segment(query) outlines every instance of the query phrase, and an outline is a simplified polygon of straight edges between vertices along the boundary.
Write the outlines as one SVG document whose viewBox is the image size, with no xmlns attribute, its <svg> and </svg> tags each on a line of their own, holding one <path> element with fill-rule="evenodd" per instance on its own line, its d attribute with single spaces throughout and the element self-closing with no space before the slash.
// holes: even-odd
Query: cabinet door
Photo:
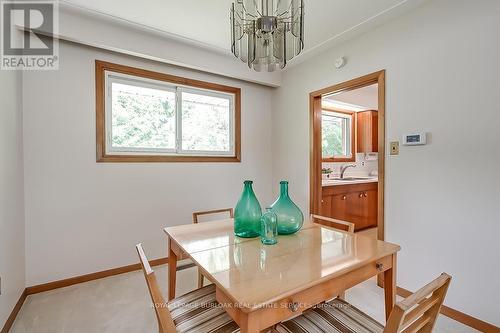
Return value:
<svg viewBox="0 0 500 333">
<path fill-rule="evenodd" d="M 355 231 L 377 226 L 378 202 L 377 194 L 378 190 L 377 183 L 364 183 L 362 184 L 344 185 L 336 186 L 333 191 L 326 194 L 332 199 L 323 204 L 331 211 L 331 215 L 323 215 L 350 222 L 355 224 Z"/>
<path fill-rule="evenodd" d="M 325 195 L 322 197 L 321 208 L 321 215 L 327 217 L 332 217 L 333 219 L 332 210 L 332 196 L 330 195 Z"/>
<path fill-rule="evenodd" d="M 367 219 L 365 228 L 366 227 L 376 227 L 378 224 L 378 195 L 377 190 L 369 190 L 364 192 L 364 198 L 366 209 Z"/>
<path fill-rule="evenodd" d="M 357 128 L 357 153 L 365 153 L 378 152 L 378 111 L 364 111 L 362 112 L 358 112 L 356 116 Z"/>
<path fill-rule="evenodd" d="M 377 203 L 377 190 L 366 190 L 355 193 L 352 198 L 354 204 L 349 207 L 353 209 L 352 213 L 355 217 L 351 218 L 355 220 L 355 231 L 377 226 L 377 213 L 378 208 Z"/>
<path fill-rule="evenodd" d="M 366 207 L 364 197 L 364 193 L 361 191 L 357 191 L 355 192 L 349 193 L 348 198 L 348 221 L 355 224 L 355 231 L 361 230 L 361 229 L 365 228 L 367 223 L 366 218 Z"/>
<path fill-rule="evenodd" d="M 374 111 L 373 113 L 372 111 L 372 117 L 371 121 L 372 125 L 371 124 L 372 129 L 372 133 L 371 146 L 372 152 L 378 152 L 378 112 Z"/>
<path fill-rule="evenodd" d="M 348 195 L 350 194 L 337 194 L 330 197 L 332 198 L 331 203 L 331 211 L 332 213 L 331 217 L 337 219 L 341 220 L 348 221 L 347 209 L 348 205 Z"/>
</svg>

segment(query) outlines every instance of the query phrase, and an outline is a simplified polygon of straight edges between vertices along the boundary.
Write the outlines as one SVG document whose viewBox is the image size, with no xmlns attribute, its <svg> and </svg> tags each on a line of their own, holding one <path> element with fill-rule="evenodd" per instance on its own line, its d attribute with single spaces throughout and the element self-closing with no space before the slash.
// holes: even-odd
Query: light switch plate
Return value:
<svg viewBox="0 0 500 333">
<path fill-rule="evenodd" d="M 393 141 L 395 142 L 390 142 L 390 155 L 399 155 L 399 141 Z"/>
</svg>

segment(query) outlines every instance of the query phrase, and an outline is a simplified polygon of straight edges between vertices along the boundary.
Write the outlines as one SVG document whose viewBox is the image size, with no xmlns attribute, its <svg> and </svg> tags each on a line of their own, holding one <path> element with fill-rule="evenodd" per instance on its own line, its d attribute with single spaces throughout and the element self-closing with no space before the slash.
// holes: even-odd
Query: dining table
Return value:
<svg viewBox="0 0 500 333">
<path fill-rule="evenodd" d="M 259 238 L 240 238 L 234 235 L 234 220 L 229 219 L 168 227 L 163 230 L 167 236 L 168 256 L 168 300 L 175 298 L 177 261 L 190 258 L 205 277 L 215 285 L 217 300 L 244 333 L 260 332 L 280 322 L 295 316 L 312 307 L 337 296 L 352 287 L 377 275 L 382 275 L 385 298 L 385 313 L 387 319 L 396 300 L 396 268 L 397 256 L 400 246 L 357 233 L 352 233 L 314 223 L 307 217 L 303 227 L 296 233 L 289 235 L 279 235 L 277 245 L 263 245 Z"/>
</svg>

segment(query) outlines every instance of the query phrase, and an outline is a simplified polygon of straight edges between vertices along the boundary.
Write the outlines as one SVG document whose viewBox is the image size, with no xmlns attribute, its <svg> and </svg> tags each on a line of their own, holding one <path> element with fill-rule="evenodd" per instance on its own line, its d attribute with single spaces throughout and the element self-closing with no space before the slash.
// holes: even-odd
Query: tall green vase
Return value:
<svg viewBox="0 0 500 333">
<path fill-rule="evenodd" d="M 272 211 L 277 215 L 278 219 L 278 233 L 282 235 L 286 235 L 295 233 L 301 228 L 303 224 L 304 218 L 303 214 L 298 206 L 293 202 L 289 196 L 288 191 L 288 181 L 280 181 L 280 195 L 278 199 L 271 205 Z"/>
<path fill-rule="evenodd" d="M 262 214 L 262 210 L 253 190 L 252 186 L 253 182 L 248 180 L 244 182 L 244 187 L 243 192 L 235 208 L 234 217 L 234 232 L 236 236 L 246 238 L 258 237 L 260 234 L 260 221 Z"/>
</svg>

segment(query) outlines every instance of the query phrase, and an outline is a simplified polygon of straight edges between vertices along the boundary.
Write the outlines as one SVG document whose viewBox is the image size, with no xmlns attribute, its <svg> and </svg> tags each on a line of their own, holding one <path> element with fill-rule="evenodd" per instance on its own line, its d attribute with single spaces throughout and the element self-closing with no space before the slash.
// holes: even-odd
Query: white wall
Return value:
<svg viewBox="0 0 500 333">
<path fill-rule="evenodd" d="M 241 192 L 243 179 L 254 179 L 256 192 L 262 204 L 268 204 L 271 199 L 271 97 L 272 89 L 244 82 L 188 70 L 64 42 L 60 46 L 60 69 L 56 71 L 25 72 L 23 78 L 24 108 L 25 159 L 27 282 L 28 286 L 138 262 L 133 245 L 142 241 L 150 258 L 166 257 L 166 243 L 162 227 L 190 223 L 192 211 L 234 206 Z M 203 80 L 241 87 L 242 91 L 242 163 L 120 163 L 116 164 L 96 163 L 94 63 L 95 59 L 103 60 Z"/>
<path fill-rule="evenodd" d="M 435 0 L 396 20 L 286 71 L 283 78 L 284 85 L 276 93 L 273 105 L 273 178 L 275 182 L 283 178 L 289 179 L 294 196 L 304 210 L 308 211 L 309 183 L 309 123 L 308 94 L 312 91 L 383 69 L 387 69 L 387 139 L 398 139 L 406 131 L 421 130 L 431 132 L 430 145 L 412 148 L 402 147 L 400 157 L 387 157 L 386 202 L 386 239 L 402 246 L 398 262 L 398 285 L 414 291 L 444 270 L 454 276 L 446 304 L 499 326 L 500 270 L 498 255 L 500 251 L 498 205 L 500 201 L 500 181 L 497 176 L 500 163 L 498 148 L 500 144 L 500 109 L 497 101 L 500 88 L 500 46 L 498 42 L 500 0 Z M 340 56 L 348 56 L 348 64 L 343 70 L 334 71 L 333 60 Z"/>
<path fill-rule="evenodd" d="M 0 328 L 4 325 L 5 321 L 25 288 L 25 253 L 23 187 L 22 123 L 22 88 L 21 83 L 22 77 L 19 71 L 0 71 L 0 209 L 0 274 L 2 281 L 2 293 L 0 297 Z"/>
</svg>

